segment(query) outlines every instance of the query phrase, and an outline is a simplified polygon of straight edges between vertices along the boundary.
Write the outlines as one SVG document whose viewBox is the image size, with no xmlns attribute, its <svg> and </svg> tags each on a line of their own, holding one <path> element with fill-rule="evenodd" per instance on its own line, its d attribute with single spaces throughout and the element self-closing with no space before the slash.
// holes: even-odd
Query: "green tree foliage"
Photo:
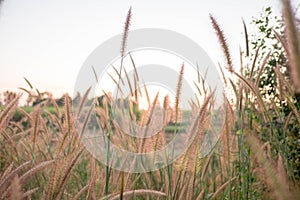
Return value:
<svg viewBox="0 0 300 200">
<path fill-rule="evenodd" d="M 285 81 L 290 81 L 290 77 L 288 61 L 285 51 L 275 34 L 277 34 L 285 40 L 283 36 L 284 32 L 284 25 L 281 19 L 273 14 L 272 10 L 269 6 L 258 18 L 253 18 L 252 24 L 254 25 L 255 31 L 250 40 L 251 40 L 252 48 L 253 52 L 259 52 L 257 55 L 252 53 L 250 60 L 255 63 L 255 59 L 257 60 L 253 70 L 249 67 L 245 70 L 246 75 L 250 75 L 252 70 L 253 77 L 259 77 L 259 82 L 258 86 L 263 97 L 270 102 L 268 112 L 273 116 L 270 124 L 265 124 L 261 132 L 261 138 L 265 141 L 270 141 L 272 145 L 272 150 L 273 156 L 277 156 L 280 154 L 288 159 L 286 161 L 286 165 L 291 173 L 290 176 L 299 180 L 300 178 L 300 126 L 295 115 L 292 114 L 292 107 L 300 111 L 300 94 L 296 93 L 289 97 L 282 97 L 280 89 L 287 90 L 287 88 L 280 88 L 279 78 L 276 76 L 275 69 L 278 68 L 283 75 Z M 274 144 L 268 133 L 272 125 L 274 133 L 279 139 L 279 143 Z M 260 68 L 266 57 L 267 59 L 263 69 Z M 291 103 L 289 105 L 286 98 L 290 98 Z M 259 74 L 262 69 L 261 75 Z"/>
<path fill-rule="evenodd" d="M 266 97 L 272 96 L 277 96 L 276 93 L 277 81 L 274 69 L 274 67 L 278 66 L 281 68 L 281 72 L 284 72 L 287 77 L 288 75 L 287 64 L 287 60 L 284 49 L 276 37 L 275 32 L 282 34 L 284 30 L 282 20 L 273 14 L 271 7 L 267 7 L 264 11 L 259 18 L 253 18 L 252 24 L 254 24 L 255 32 L 252 36 L 251 45 L 252 43 L 254 52 L 258 51 L 257 63 L 257 67 L 255 72 L 254 70 L 254 75 L 258 75 L 259 71 L 259 67 L 264 58 L 270 51 L 270 55 L 264 68 L 260 78 L 259 87 L 262 93 Z M 255 59 L 255 53 L 251 56 Z"/>
</svg>

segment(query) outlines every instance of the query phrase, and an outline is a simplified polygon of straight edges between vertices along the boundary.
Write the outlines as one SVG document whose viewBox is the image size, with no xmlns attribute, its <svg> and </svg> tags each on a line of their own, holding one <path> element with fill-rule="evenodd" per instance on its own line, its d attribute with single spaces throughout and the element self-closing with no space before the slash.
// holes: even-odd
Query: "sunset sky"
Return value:
<svg viewBox="0 0 300 200">
<path fill-rule="evenodd" d="M 0 14 L 0 92 L 5 90 L 20 91 L 17 87 L 27 87 L 24 77 L 31 81 L 33 85 L 41 90 L 48 90 L 58 96 L 65 92 L 72 93 L 75 81 L 81 66 L 92 51 L 103 42 L 115 35 L 122 33 L 127 11 L 132 5 L 132 21 L 130 29 L 149 28 L 161 28 L 175 31 L 187 36 L 199 44 L 208 54 L 215 63 L 222 62 L 221 52 L 209 20 L 209 13 L 213 14 L 223 28 L 229 43 L 235 63 L 238 63 L 238 53 L 239 43 L 243 47 L 243 39 L 242 16 L 248 25 L 253 16 L 258 16 L 264 7 L 273 6 L 275 12 L 279 14 L 280 6 L 279 1 L 255 0 L 241 0 L 237 1 L 229 0 L 212 0 L 208 1 L 196 0 L 181 1 L 177 0 L 167 1 L 156 0 L 148 1 L 117 1 L 89 0 L 85 1 L 69 0 L 25 0 L 7 0 L 2 3 Z"/>
</svg>

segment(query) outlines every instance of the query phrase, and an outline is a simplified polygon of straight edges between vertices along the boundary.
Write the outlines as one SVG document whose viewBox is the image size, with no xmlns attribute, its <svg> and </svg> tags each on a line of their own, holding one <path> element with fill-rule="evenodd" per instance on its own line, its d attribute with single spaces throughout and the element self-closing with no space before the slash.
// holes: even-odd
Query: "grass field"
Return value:
<svg viewBox="0 0 300 200">
<path fill-rule="evenodd" d="M 223 33 L 215 18 L 210 17 L 226 61 L 220 68 L 223 72 L 223 81 L 226 89 L 232 91 L 234 96 L 226 98 L 217 115 L 224 115 L 224 121 L 220 122 L 215 120 L 213 105 L 213 91 L 205 91 L 205 101 L 200 105 L 194 102 L 191 110 L 182 112 L 186 115 L 194 115 L 192 126 L 179 126 L 176 119 L 171 120 L 164 116 L 164 126 L 154 137 L 145 139 L 137 139 L 125 135 L 124 130 L 114 123 L 111 107 L 115 102 L 108 96 L 104 96 L 101 103 L 97 102 L 91 108 L 87 93 L 78 99 L 78 109 L 72 108 L 72 100 L 68 95 L 64 96 L 63 103 L 59 106 L 56 100 L 49 96 L 39 103 L 25 107 L 19 106 L 20 96 L 15 95 L 0 107 L 0 199 L 145 199 L 283 199 L 300 199 L 299 185 L 300 177 L 300 38 L 297 24 L 299 20 L 295 19 L 288 1 L 283 0 L 283 24 L 285 31 L 281 33 L 273 32 L 276 41 L 281 46 L 282 54 L 287 59 L 276 62 L 274 67 L 268 62 L 277 57 L 270 52 L 260 55 L 260 51 L 251 49 L 248 45 L 241 56 L 241 72 L 237 72 L 233 66 L 227 43 Z M 173 135 L 179 134 L 188 136 L 195 135 L 191 144 L 180 157 L 170 164 L 157 170 L 143 173 L 129 173 L 112 169 L 93 157 L 86 149 L 81 140 L 87 130 L 92 129 L 89 122 L 93 107 L 99 127 L 97 134 L 108 137 L 114 144 L 139 153 L 155 151 L 167 144 Z M 132 121 L 140 125 L 146 125 L 150 120 L 155 121 L 152 108 L 139 112 L 133 104 L 124 110 L 130 114 Z M 275 95 L 267 95 L 261 83 L 265 80 L 266 69 L 273 69 L 273 79 L 277 82 L 267 86 L 275 88 Z M 201 148 L 204 138 L 219 132 L 216 143 L 210 151 L 206 152 Z M 179 99 L 184 66 L 179 74 L 176 98 Z M 25 92 L 33 100 L 39 96 L 29 83 L 30 89 Z M 166 97 L 162 109 L 167 113 L 169 108 Z M 250 44 L 245 24 L 245 44 Z M 287 66 L 288 74 L 280 70 Z M 178 103 L 172 109 L 177 114 Z M 152 103 L 156 106 L 157 97 Z M 125 36 L 129 28 L 125 29 Z"/>
</svg>

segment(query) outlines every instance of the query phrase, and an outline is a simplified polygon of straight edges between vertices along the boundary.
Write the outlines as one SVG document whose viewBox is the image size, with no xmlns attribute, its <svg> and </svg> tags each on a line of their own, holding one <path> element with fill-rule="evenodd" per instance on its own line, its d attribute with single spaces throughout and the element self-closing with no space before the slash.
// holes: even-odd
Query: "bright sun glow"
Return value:
<svg viewBox="0 0 300 200">
<path fill-rule="evenodd" d="M 139 88 L 139 105 L 141 109 L 148 109 L 148 100 L 144 86 L 146 86 L 151 105 L 155 97 L 158 91 L 159 92 L 159 96 L 158 100 L 161 104 L 165 96 L 169 94 L 171 106 L 173 105 L 176 93 L 176 88 L 180 69 L 184 63 L 184 80 L 186 81 L 186 85 L 192 88 L 194 95 L 187 97 L 182 100 L 187 101 L 191 99 L 195 100 L 196 95 L 198 100 L 202 101 L 204 97 L 200 94 L 195 85 L 195 82 L 201 90 L 203 87 L 201 82 L 198 83 L 199 75 L 203 76 L 202 74 L 198 74 L 197 70 L 194 64 L 190 63 L 179 56 L 172 54 L 174 53 L 158 49 L 141 49 L 130 53 L 133 59 L 133 63 L 128 54 L 124 59 L 123 64 L 123 69 L 121 73 L 122 80 L 119 80 L 118 72 L 120 74 L 120 58 L 115 59 L 111 63 L 98 78 L 99 82 L 96 89 L 95 96 L 100 96 L 106 93 L 113 93 L 113 98 L 116 98 L 116 94 L 117 84 L 121 88 L 118 93 L 118 98 L 131 96 L 131 92 L 134 92 L 136 88 Z M 165 80 L 174 80 L 168 85 L 146 80 L 147 74 L 140 73 L 143 67 L 150 68 L 157 65 L 168 69 L 174 73 L 173 77 L 169 77 L 172 75 L 167 73 L 162 75 Z M 134 64 L 136 67 L 138 78 L 135 77 L 135 73 Z M 200 66 L 204 68 L 208 66 Z"/>
</svg>

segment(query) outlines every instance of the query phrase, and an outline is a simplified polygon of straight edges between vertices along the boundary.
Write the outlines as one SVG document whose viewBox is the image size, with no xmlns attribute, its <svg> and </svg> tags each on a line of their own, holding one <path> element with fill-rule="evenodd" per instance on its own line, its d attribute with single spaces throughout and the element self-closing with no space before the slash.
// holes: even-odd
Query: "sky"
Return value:
<svg viewBox="0 0 300 200">
<path fill-rule="evenodd" d="M 74 0 L 4 0 L 0 12 L 0 92 L 7 90 L 19 92 L 18 87 L 29 88 L 23 78 L 27 78 L 33 85 L 41 91 L 51 91 L 55 96 L 59 96 L 66 92 L 72 94 L 77 76 L 82 65 L 94 49 L 113 36 L 122 33 L 128 9 L 132 6 L 132 19 L 130 29 L 151 28 L 160 28 L 172 30 L 187 36 L 199 44 L 214 62 L 223 62 L 218 42 L 209 20 L 209 14 L 215 16 L 227 37 L 234 62 L 238 64 L 239 54 L 239 45 L 243 46 L 243 35 L 242 16 L 248 25 L 253 16 L 257 17 L 264 7 L 272 6 L 275 12 L 279 14 L 280 6 L 279 1 L 261 0 L 211 0 L 207 1 L 199 0 L 188 0 L 184 1 L 174 0 L 170 1 L 164 0 L 141 1 L 133 0 L 113 0 L 109 1 L 99 0 L 88 0 L 84 1 Z"/>
</svg>

